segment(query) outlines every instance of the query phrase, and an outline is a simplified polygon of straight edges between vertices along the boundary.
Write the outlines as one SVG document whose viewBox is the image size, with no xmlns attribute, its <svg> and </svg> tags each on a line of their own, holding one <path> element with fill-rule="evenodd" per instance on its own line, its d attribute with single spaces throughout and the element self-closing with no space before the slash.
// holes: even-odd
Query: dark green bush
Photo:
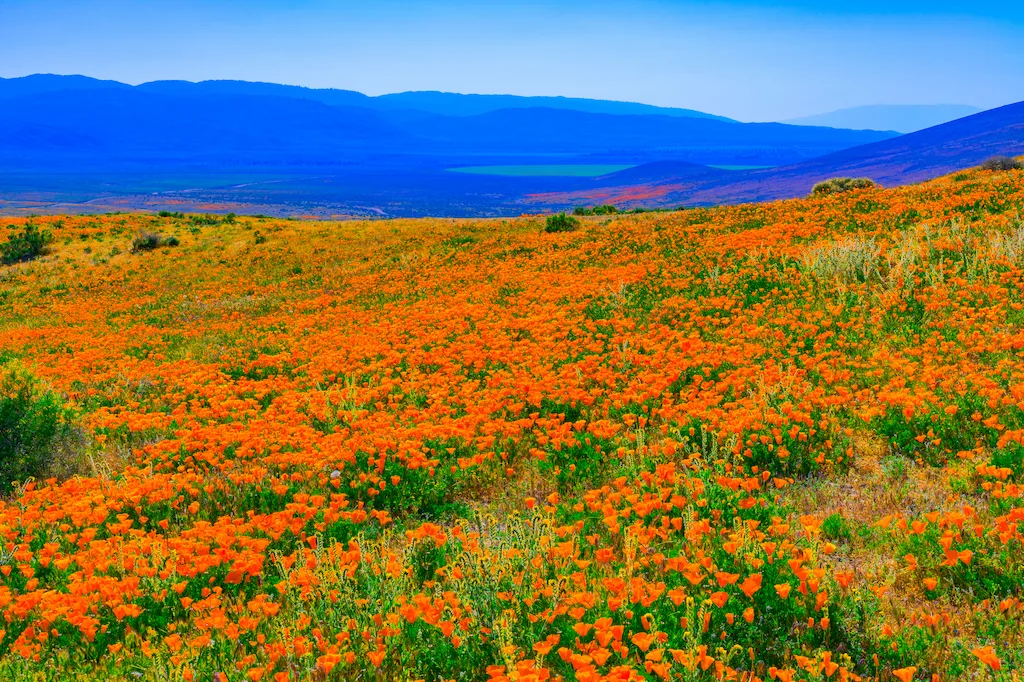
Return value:
<svg viewBox="0 0 1024 682">
<path fill-rule="evenodd" d="M 611 215 L 618 214 L 620 211 L 615 205 L 599 205 L 591 208 L 583 207 L 575 207 L 573 210 L 573 215 L 579 216 L 602 215 Z"/>
<path fill-rule="evenodd" d="M 214 215 L 208 214 L 204 214 L 202 215 L 192 215 L 189 219 L 189 223 L 194 226 L 214 226 L 218 225 L 222 222 L 220 218 Z"/>
<path fill-rule="evenodd" d="M 572 216 L 563 213 L 548 216 L 545 227 L 545 231 L 549 233 L 568 232 L 578 229 L 580 225 L 580 221 Z"/>
<path fill-rule="evenodd" d="M 996 156 L 985 161 L 981 166 L 981 170 L 992 171 L 1004 171 L 1024 169 L 1024 163 L 1008 156 Z"/>
<path fill-rule="evenodd" d="M 10 235 L 7 242 L 0 245 L 0 260 L 6 265 L 33 260 L 44 253 L 47 245 L 53 240 L 50 232 L 42 230 L 33 223 L 26 223 L 21 231 Z"/>
<path fill-rule="evenodd" d="M 25 372 L 9 372 L 0 382 L 0 494 L 7 495 L 13 490 L 13 481 L 25 482 L 29 477 L 41 478 L 71 474 L 76 469 L 78 452 L 82 449 L 82 435 L 73 422 L 73 413 L 65 407 L 59 395 L 40 386 L 38 382 Z"/>
<path fill-rule="evenodd" d="M 854 190 L 871 188 L 877 186 L 870 178 L 855 178 L 842 177 L 838 178 L 832 178 L 815 184 L 812 190 L 811 197 L 819 197 L 842 193 Z"/>
<path fill-rule="evenodd" d="M 132 252 L 135 253 L 154 250 L 161 247 L 168 246 L 178 246 L 180 242 L 177 237 L 173 236 L 167 237 L 158 233 L 143 230 L 138 233 L 132 242 Z"/>
</svg>

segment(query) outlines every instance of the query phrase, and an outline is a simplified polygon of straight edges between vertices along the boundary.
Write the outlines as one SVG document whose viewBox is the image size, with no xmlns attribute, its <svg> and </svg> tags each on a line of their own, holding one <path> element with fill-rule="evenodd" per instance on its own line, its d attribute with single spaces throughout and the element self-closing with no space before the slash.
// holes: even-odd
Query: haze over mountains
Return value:
<svg viewBox="0 0 1024 682">
<path fill-rule="evenodd" d="M 843 167 L 869 169 L 886 182 L 908 170 L 928 175 L 986 154 L 1011 151 L 1021 138 L 1012 126 L 1022 113 L 1011 108 L 996 117 L 966 119 L 961 127 L 940 127 L 925 135 L 897 137 L 897 132 L 769 123 L 744 123 L 702 112 L 622 102 L 565 98 L 413 92 L 371 97 L 355 92 L 237 81 L 161 81 L 135 86 L 77 76 L 40 75 L 0 81 L 0 211 L 104 210 L 188 205 L 198 210 L 232 210 L 284 214 L 463 215 L 508 215 L 536 205 L 557 207 L 608 194 L 604 187 L 653 186 L 661 187 L 645 200 L 636 192 L 617 193 L 631 205 L 773 198 L 802 188 L 807 179 Z M 617 175 L 601 178 L 559 177 L 555 169 L 568 164 L 579 167 L 636 166 Z M 451 168 L 526 166 L 543 169 L 529 178 L 451 172 Z"/>
<path fill-rule="evenodd" d="M 786 120 L 785 123 L 797 125 L 824 126 L 851 129 L 891 130 L 901 133 L 909 133 L 938 125 L 980 112 L 980 108 L 964 105 L 937 104 L 939 105 L 875 105 L 854 107 L 816 115 Z"/>
</svg>

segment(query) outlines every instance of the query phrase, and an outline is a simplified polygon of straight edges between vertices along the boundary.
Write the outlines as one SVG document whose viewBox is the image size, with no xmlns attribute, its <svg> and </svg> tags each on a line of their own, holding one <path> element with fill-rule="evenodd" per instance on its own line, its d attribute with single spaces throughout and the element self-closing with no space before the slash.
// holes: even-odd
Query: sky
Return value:
<svg viewBox="0 0 1024 682">
<path fill-rule="evenodd" d="M 135 84 L 160 79 L 237 79 L 356 90 L 371 95 L 412 90 L 587 97 L 691 108 L 748 121 L 780 120 L 868 104 L 965 104 L 988 108 L 1024 99 L 1024 2 L 925 0 L 782 1 L 724 0 L 709 2 L 663 0 L 434 0 L 0 0 L 0 78 L 40 73 L 80 74 Z"/>
</svg>

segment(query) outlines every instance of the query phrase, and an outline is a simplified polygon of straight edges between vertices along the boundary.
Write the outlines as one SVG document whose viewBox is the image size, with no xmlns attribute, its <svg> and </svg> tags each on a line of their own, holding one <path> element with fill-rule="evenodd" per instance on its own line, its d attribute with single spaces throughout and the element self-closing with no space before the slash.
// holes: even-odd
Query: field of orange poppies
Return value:
<svg viewBox="0 0 1024 682">
<path fill-rule="evenodd" d="M 759 205 L 585 218 L 577 232 L 545 234 L 543 219 L 320 222 L 244 217 L 117 215 L 31 219 L 54 238 L 43 258 L 0 267 L 0 385 L 61 403 L 57 414 L 70 425 L 46 475 L 17 482 L 0 503 L 0 679 L 9 680 L 723 680 L 1019 680 L 1024 669 L 1024 173 L 973 170 L 918 186 Z M 0 221 L 0 241 L 23 230 L 26 219 Z M 157 240 L 131 246 L 141 230 Z"/>
</svg>

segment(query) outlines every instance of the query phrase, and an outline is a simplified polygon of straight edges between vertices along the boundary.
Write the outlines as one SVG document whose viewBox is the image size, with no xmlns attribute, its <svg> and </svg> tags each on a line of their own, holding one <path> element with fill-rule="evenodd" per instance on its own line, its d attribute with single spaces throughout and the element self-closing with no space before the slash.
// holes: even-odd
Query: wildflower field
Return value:
<svg viewBox="0 0 1024 682">
<path fill-rule="evenodd" d="M 178 215 L 115 215 L 31 219 L 51 240 L 43 257 L 0 267 L 0 373 L 6 388 L 47 404 L 62 433 L 43 473 L 8 486 L 0 507 L 0 680 L 745 680 L 1017 680 L 1024 676 L 1024 171 L 973 170 L 920 185 L 758 205 L 583 218 L 578 231 L 546 234 L 543 219 L 322 222 Z M 0 220 L 0 241 L 20 233 L 28 219 Z"/>
</svg>

